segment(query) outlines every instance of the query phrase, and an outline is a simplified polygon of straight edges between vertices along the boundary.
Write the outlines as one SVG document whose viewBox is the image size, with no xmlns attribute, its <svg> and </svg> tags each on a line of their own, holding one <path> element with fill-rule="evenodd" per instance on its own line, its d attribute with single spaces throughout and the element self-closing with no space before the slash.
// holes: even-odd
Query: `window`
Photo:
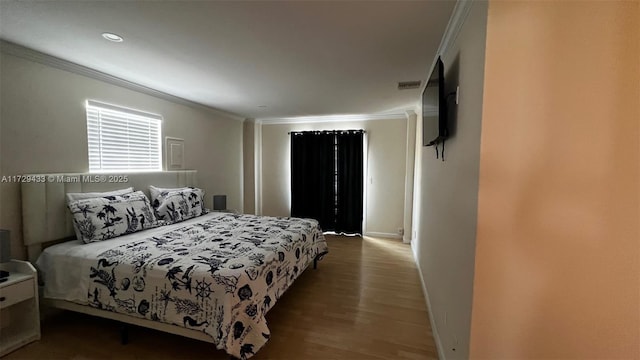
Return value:
<svg viewBox="0 0 640 360">
<path fill-rule="evenodd" d="M 162 116 L 90 100 L 86 104 L 87 118 L 87 128 L 89 159 L 89 172 L 142 171 L 162 171 L 161 142 L 161 128 Z"/>
</svg>

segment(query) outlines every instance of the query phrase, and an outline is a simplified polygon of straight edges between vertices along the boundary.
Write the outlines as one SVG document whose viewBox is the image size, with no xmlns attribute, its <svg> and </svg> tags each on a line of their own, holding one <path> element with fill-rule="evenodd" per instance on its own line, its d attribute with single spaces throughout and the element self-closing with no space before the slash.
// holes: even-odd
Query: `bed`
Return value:
<svg viewBox="0 0 640 360">
<path fill-rule="evenodd" d="M 244 359 L 252 357 L 271 336 L 264 316 L 301 273 L 327 253 L 327 247 L 317 221 L 308 219 L 282 218 L 215 212 L 181 222 L 137 232 L 108 240 L 86 244 L 78 240 L 65 241 L 42 250 L 41 244 L 73 236 L 73 226 L 65 206 L 64 193 L 71 192 L 105 191 L 128 186 L 144 189 L 150 184 L 167 187 L 196 186 L 196 171 L 176 171 L 157 173 L 127 174 L 127 183 L 63 182 L 54 181 L 22 184 L 24 237 L 30 260 L 37 264 L 43 283 L 43 303 L 59 308 L 91 314 L 210 342 L 235 358 Z M 77 179 L 76 174 L 44 174 L 45 179 Z"/>
</svg>

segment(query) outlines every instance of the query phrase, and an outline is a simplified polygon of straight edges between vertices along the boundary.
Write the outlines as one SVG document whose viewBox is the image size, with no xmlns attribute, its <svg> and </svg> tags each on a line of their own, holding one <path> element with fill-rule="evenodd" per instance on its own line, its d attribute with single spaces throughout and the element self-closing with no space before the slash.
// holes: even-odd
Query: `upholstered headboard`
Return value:
<svg viewBox="0 0 640 360">
<path fill-rule="evenodd" d="M 148 195 L 148 186 L 169 187 L 197 186 L 197 170 L 184 170 L 182 171 L 174 171 L 110 174 L 81 173 L 69 174 L 38 174 L 25 176 L 31 182 L 23 182 L 21 186 L 22 203 L 23 240 L 28 249 L 29 260 L 34 262 L 41 251 L 43 243 L 67 238 L 74 235 L 72 219 L 70 213 L 66 207 L 66 192 L 97 192 L 115 190 L 133 186 L 135 190 L 142 190 Z"/>
</svg>

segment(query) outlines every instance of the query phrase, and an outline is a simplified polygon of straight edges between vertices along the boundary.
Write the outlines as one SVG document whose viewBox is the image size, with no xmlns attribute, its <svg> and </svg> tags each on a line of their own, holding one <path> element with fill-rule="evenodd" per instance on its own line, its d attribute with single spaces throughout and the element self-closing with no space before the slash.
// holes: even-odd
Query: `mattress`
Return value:
<svg viewBox="0 0 640 360">
<path fill-rule="evenodd" d="M 64 300 L 105 310 L 175 325 L 202 332 L 212 337 L 217 347 L 238 358 L 249 358 L 268 341 L 270 334 L 265 318 L 267 312 L 308 265 L 328 252 L 327 246 L 317 221 L 308 219 L 266 217 L 224 213 L 212 213 L 183 222 L 131 234 L 110 240 L 87 244 L 77 241 L 71 241 L 47 247 L 36 262 L 45 284 L 43 294 L 45 298 Z"/>
</svg>

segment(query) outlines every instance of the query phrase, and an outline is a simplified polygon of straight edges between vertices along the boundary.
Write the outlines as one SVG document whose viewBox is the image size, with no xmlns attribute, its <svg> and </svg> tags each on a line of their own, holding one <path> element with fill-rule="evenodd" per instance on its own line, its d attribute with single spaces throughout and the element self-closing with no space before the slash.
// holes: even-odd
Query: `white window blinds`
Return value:
<svg viewBox="0 0 640 360">
<path fill-rule="evenodd" d="M 87 116 L 87 129 L 90 172 L 143 171 L 162 171 L 161 156 L 161 130 L 162 116 L 94 101 L 89 99 L 86 106 Z"/>
</svg>

